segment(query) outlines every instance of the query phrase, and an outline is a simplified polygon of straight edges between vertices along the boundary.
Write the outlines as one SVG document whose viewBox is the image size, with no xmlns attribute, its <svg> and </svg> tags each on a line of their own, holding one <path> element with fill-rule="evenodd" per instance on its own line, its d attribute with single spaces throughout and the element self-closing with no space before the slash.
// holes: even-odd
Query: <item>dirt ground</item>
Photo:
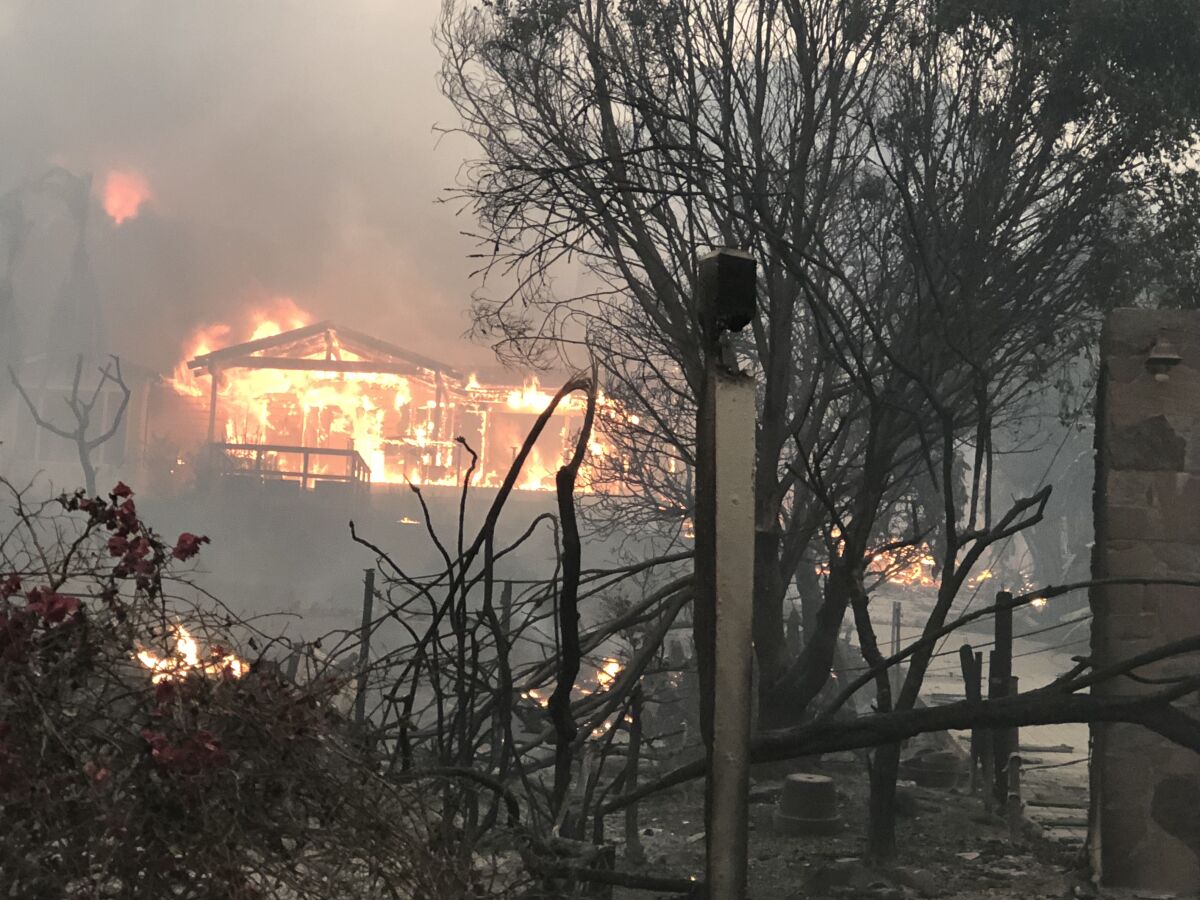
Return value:
<svg viewBox="0 0 1200 900">
<path fill-rule="evenodd" d="M 781 834 L 772 822 L 785 771 L 757 772 L 751 798 L 749 897 L 753 900 L 790 900 L 794 898 L 879 898 L 885 900 L 919 897 L 940 897 L 961 900 L 1082 896 L 1089 893 L 1081 872 L 1086 798 L 1086 765 L 1072 765 L 1069 757 L 1030 758 L 1031 763 L 1050 767 L 1030 770 L 1023 786 L 1028 818 L 1045 824 L 1029 828 L 1021 846 L 1012 845 L 1004 819 L 986 816 L 981 798 L 959 789 L 941 790 L 901 783 L 903 813 L 898 825 L 899 859 L 894 867 L 879 871 L 864 865 L 867 779 L 861 762 L 848 755 L 822 761 L 822 771 L 835 779 L 842 825 L 835 836 L 796 836 Z M 617 842 L 619 868 L 671 877 L 703 876 L 704 856 L 702 799 L 695 788 L 657 799 L 641 811 L 640 836 L 647 862 L 643 867 L 630 866 L 623 856 L 623 822 L 616 816 L 608 825 L 609 837 Z M 616 890 L 613 900 L 645 900 L 652 893 Z"/>
<path fill-rule="evenodd" d="M 824 757 L 821 772 L 835 779 L 842 825 L 837 835 L 800 837 L 781 834 L 773 827 L 773 816 L 785 776 L 801 767 L 755 768 L 750 810 L 749 897 L 753 900 L 791 900 L 795 898 L 901 898 L 938 897 L 972 900 L 994 898 L 1087 897 L 1093 893 L 1084 873 L 1083 843 L 1086 833 L 1088 726 L 1069 724 L 1022 728 L 1020 738 L 1026 768 L 1021 782 L 1026 816 L 1034 823 L 1021 846 L 1011 844 L 1005 820 L 985 815 L 982 799 L 967 787 L 942 791 L 901 782 L 906 809 L 898 824 L 899 859 L 890 871 L 873 870 L 865 865 L 867 777 L 863 762 L 852 753 Z M 617 815 L 606 822 L 607 838 L 617 843 L 617 868 L 668 877 L 704 876 L 703 803 L 698 783 L 643 804 L 639 831 L 647 864 L 633 867 L 623 856 L 623 820 Z M 1087 648 L 1086 624 L 1024 637 L 1026 631 L 1041 631 L 1035 614 L 1016 629 L 1013 666 L 1023 691 L 1044 686 L 1073 665 L 1072 655 Z M 963 631 L 945 645 L 926 676 L 923 696 L 932 704 L 962 700 L 963 688 L 956 646 L 964 641 L 986 649 L 993 638 L 984 624 L 979 632 Z M 905 599 L 902 638 L 916 639 L 931 599 L 915 595 Z M 615 890 L 613 900 L 646 900 L 653 893 Z M 952 737 L 964 753 L 970 735 L 956 732 Z M 875 622 L 881 635 L 890 622 Z"/>
</svg>

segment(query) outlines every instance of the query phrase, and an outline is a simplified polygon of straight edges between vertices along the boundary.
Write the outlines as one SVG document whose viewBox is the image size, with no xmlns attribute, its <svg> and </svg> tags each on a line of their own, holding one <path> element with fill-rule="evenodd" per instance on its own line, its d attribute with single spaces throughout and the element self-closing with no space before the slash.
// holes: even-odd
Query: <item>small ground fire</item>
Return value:
<svg viewBox="0 0 1200 900">
<path fill-rule="evenodd" d="M 241 678 L 248 670 L 247 664 L 235 655 L 217 647 L 210 648 L 205 659 L 201 658 L 199 643 L 183 625 L 176 625 L 172 631 L 175 641 L 174 649 L 169 655 L 161 656 L 150 650 L 139 651 L 136 655 L 139 662 L 151 672 L 151 681 L 155 684 L 167 681 L 178 681 L 194 675 L 213 677 L 223 675 L 234 678 Z"/>
</svg>

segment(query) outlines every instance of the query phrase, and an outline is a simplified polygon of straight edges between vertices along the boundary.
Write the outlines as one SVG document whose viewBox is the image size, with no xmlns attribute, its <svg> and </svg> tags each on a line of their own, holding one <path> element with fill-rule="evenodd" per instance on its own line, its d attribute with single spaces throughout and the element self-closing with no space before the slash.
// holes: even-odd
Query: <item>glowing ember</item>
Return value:
<svg viewBox="0 0 1200 900">
<path fill-rule="evenodd" d="M 543 708 L 548 705 L 549 699 L 545 697 L 535 688 L 530 688 L 529 690 L 522 693 L 522 699 L 531 700 Z"/>
<path fill-rule="evenodd" d="M 120 225 L 126 220 L 136 218 L 142 205 L 150 199 L 150 190 L 146 179 L 137 172 L 115 170 L 109 172 L 105 179 L 103 190 L 104 195 L 103 199 L 105 211 L 116 225 Z"/>
<path fill-rule="evenodd" d="M 1039 597 L 1031 600 L 1031 605 L 1035 608 L 1040 609 L 1046 606 L 1048 602 L 1047 598 Z"/>
<path fill-rule="evenodd" d="M 596 679 L 600 689 L 604 690 L 609 688 L 613 683 L 621 671 L 622 667 L 619 661 L 613 658 L 606 658 L 604 662 L 597 672 Z"/>
<path fill-rule="evenodd" d="M 182 624 L 174 627 L 175 649 L 169 656 L 161 657 L 148 649 L 137 653 L 137 660 L 152 673 L 151 680 L 156 684 L 165 681 L 182 680 L 191 675 L 196 674 L 208 677 L 227 675 L 234 678 L 241 678 L 248 670 L 248 665 L 233 654 L 210 649 L 207 660 L 201 661 L 198 643 Z"/>
<path fill-rule="evenodd" d="M 918 549 L 915 553 L 911 550 L 903 554 L 887 551 L 875 554 L 867 570 L 872 574 L 885 576 L 886 581 L 896 586 L 935 586 L 938 582 L 934 572 L 936 561 L 929 553 Z"/>
</svg>

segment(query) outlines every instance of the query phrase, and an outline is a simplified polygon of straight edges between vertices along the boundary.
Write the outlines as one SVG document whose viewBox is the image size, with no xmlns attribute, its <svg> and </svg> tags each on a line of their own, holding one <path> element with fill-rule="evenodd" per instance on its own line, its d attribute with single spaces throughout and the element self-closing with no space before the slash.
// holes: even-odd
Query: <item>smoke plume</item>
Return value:
<svg viewBox="0 0 1200 900">
<path fill-rule="evenodd" d="M 249 305 L 287 296 L 318 318 L 330 318 L 457 364 L 487 357 L 462 343 L 469 294 L 467 242 L 450 207 L 434 204 L 442 188 L 453 182 L 465 148 L 432 132 L 435 123 L 451 123 L 453 114 L 436 89 L 437 54 L 430 40 L 440 0 L 305 0 L 298 2 L 119 0 L 104 2 L 0 2 L 0 75 L 6 101 L 0 105 L 0 194 L 56 165 L 93 176 L 88 242 L 111 350 L 160 370 L 169 368 L 186 336 L 198 325 L 234 318 Z M 17 288 L 37 289 L 28 273 Z"/>
</svg>

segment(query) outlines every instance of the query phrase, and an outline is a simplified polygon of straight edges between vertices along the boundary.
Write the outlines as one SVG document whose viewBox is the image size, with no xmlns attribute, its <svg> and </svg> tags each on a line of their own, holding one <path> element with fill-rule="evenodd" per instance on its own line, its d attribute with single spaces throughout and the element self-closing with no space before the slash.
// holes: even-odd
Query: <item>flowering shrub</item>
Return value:
<svg viewBox="0 0 1200 900">
<path fill-rule="evenodd" d="M 132 489 L 120 483 L 103 499 L 78 493 L 32 504 L 25 493 L 0 480 L 11 507 L 0 513 L 0 822 L 0 896 L 25 898 L 298 898 L 460 896 L 469 877 L 458 859 L 433 849 L 424 805 L 415 789 L 383 780 L 329 702 L 322 682 L 299 688 L 262 659 L 244 665 L 232 651 L 228 627 L 215 628 L 213 611 L 185 607 L 171 591 L 179 576 L 171 566 L 195 557 L 210 539 L 187 532 L 166 542 L 140 519 Z M 138 659 L 158 647 L 166 659 L 184 620 L 205 646 L 196 663 L 149 668 Z"/>
</svg>

